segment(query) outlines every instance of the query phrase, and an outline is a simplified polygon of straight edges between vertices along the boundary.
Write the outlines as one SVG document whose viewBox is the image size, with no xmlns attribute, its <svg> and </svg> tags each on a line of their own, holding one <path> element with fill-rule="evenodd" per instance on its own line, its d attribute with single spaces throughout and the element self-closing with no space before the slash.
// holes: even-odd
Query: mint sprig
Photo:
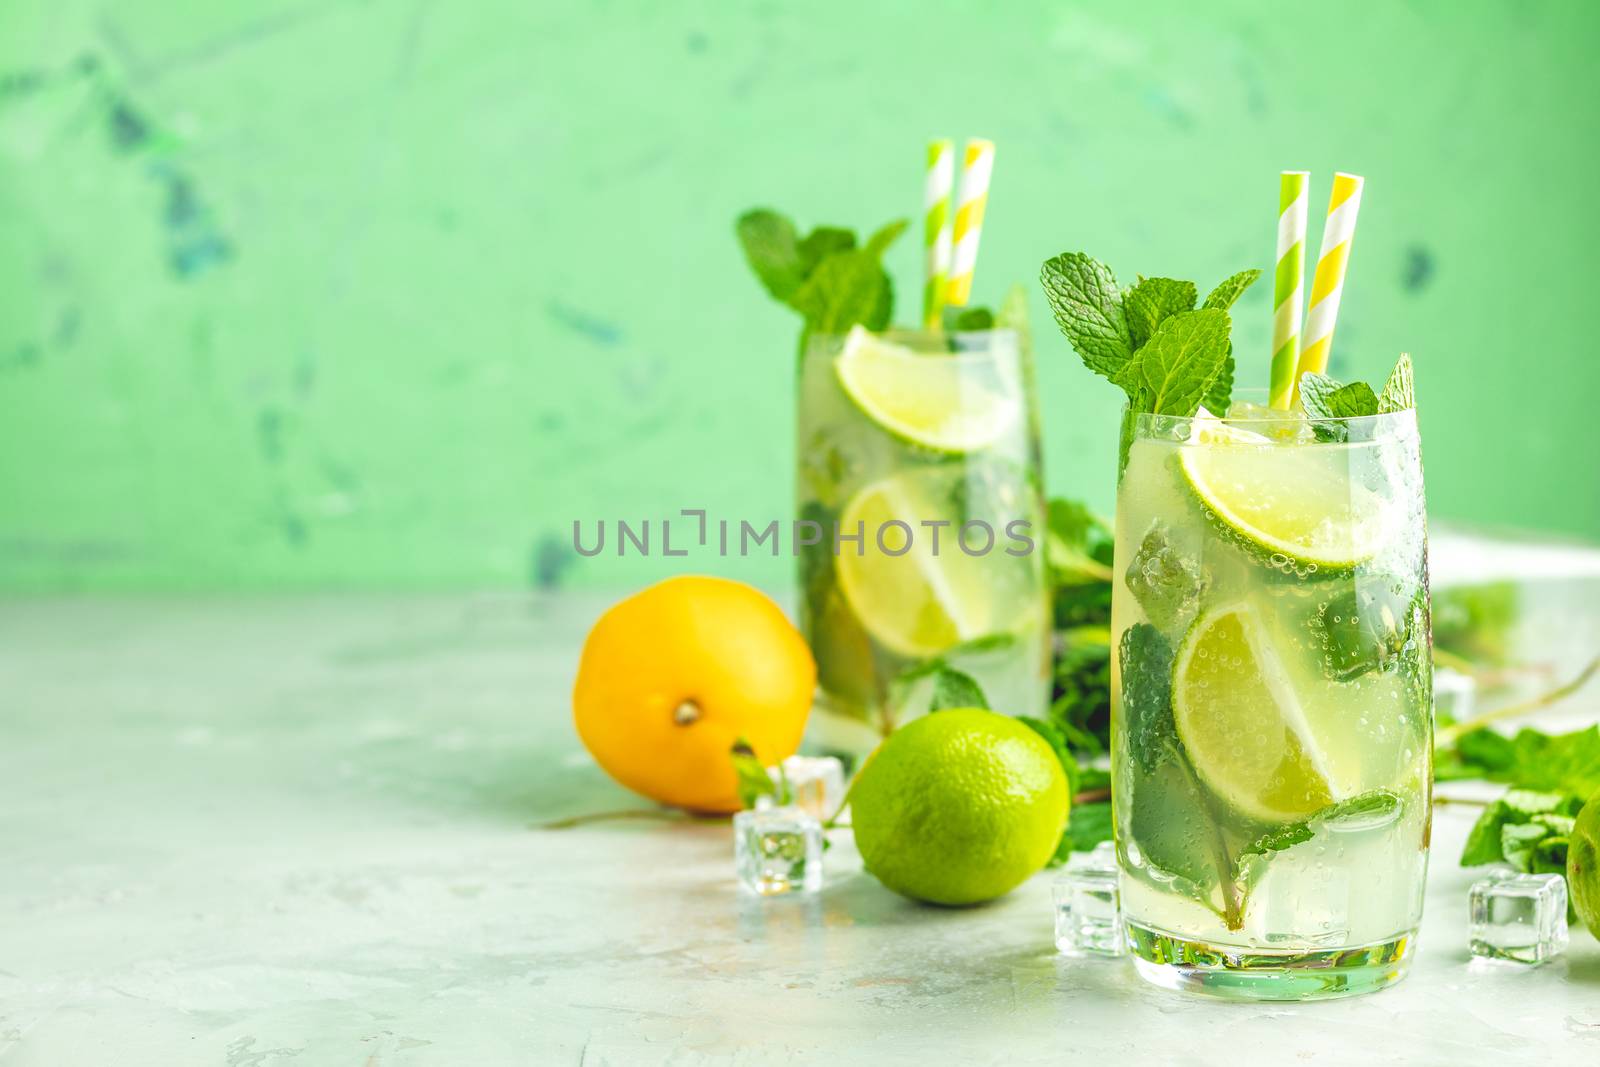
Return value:
<svg viewBox="0 0 1600 1067">
<path fill-rule="evenodd" d="M 1408 354 L 1402 353 L 1379 395 L 1366 382 L 1343 383 L 1325 374 L 1307 371 L 1300 376 L 1300 403 L 1311 420 L 1330 420 L 1363 417 L 1396 412 L 1414 408 L 1415 402 L 1411 360 Z"/>
<path fill-rule="evenodd" d="M 1302 406 L 1309 418 L 1316 419 L 1340 419 L 1378 415 L 1379 402 L 1371 387 L 1360 381 L 1344 384 L 1326 375 L 1307 371 L 1301 378 L 1300 393 Z"/>
<path fill-rule="evenodd" d="M 1045 262 L 1040 275 L 1056 321 L 1088 367 L 1126 390 L 1132 410 L 1188 417 L 1202 404 L 1224 412 L 1231 397 L 1233 370 L 1228 309 L 1261 272 L 1250 269 L 1231 276 L 1209 294 L 1204 305 L 1196 310 L 1197 288 L 1192 282 L 1166 278 L 1142 278 L 1124 294 L 1109 267 L 1082 253 L 1064 253 Z"/>
<path fill-rule="evenodd" d="M 861 245 L 852 230 L 820 225 L 801 239 L 791 220 L 770 209 L 755 209 L 739 217 L 735 229 L 746 258 L 760 282 L 772 296 L 803 316 L 806 332 L 843 333 L 858 324 L 875 331 L 885 329 L 892 319 L 894 298 L 892 282 L 882 265 L 882 255 L 906 228 L 907 220 L 897 220 L 878 229 Z"/>
</svg>

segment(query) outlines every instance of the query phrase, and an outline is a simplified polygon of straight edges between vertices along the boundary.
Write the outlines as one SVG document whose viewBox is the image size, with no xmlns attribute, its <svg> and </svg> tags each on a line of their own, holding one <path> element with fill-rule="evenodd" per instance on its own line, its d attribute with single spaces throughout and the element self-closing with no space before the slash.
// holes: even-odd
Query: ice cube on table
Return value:
<svg viewBox="0 0 1600 1067">
<path fill-rule="evenodd" d="M 1118 866 L 1115 845 L 1111 840 L 1098 843 L 1091 851 L 1071 852 L 1066 865 L 1068 871 L 1083 869 L 1091 869 L 1116 873 Z"/>
<path fill-rule="evenodd" d="M 1126 949 L 1120 912 L 1120 894 L 1114 852 L 1109 868 L 1097 862 L 1098 848 L 1095 853 L 1079 854 L 1069 864 L 1052 885 L 1056 947 L 1066 955 L 1113 957 L 1123 955 Z"/>
<path fill-rule="evenodd" d="M 1447 668 L 1434 667 L 1432 688 L 1434 710 L 1436 721 L 1443 718 L 1458 722 L 1468 718 L 1473 714 L 1476 684 L 1472 677 Z"/>
<path fill-rule="evenodd" d="M 1567 889 L 1564 877 L 1553 873 L 1535 874 L 1501 870 L 1494 872 L 1474 883 L 1469 890 L 1469 949 L 1475 957 L 1524 964 L 1543 963 L 1561 954 L 1568 944 Z"/>
<path fill-rule="evenodd" d="M 741 811 L 734 816 L 735 857 L 738 879 L 743 888 L 758 895 L 767 896 L 818 891 L 822 885 L 823 830 L 820 821 L 808 812 L 790 806 Z"/>
<path fill-rule="evenodd" d="M 792 804 L 824 822 L 836 814 L 844 795 L 844 772 L 841 760 L 830 756 L 819 757 L 791 756 L 781 763 L 783 776 L 787 777 L 792 793 Z M 768 772 L 775 785 L 780 784 L 779 768 L 769 768 Z"/>
</svg>

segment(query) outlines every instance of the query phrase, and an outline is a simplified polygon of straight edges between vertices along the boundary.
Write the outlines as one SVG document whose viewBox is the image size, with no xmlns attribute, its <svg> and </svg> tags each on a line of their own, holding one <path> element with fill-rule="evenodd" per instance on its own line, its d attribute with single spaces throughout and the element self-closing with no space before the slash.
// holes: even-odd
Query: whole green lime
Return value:
<svg viewBox="0 0 1600 1067">
<path fill-rule="evenodd" d="M 1579 813 L 1569 839 L 1566 875 L 1574 909 L 1583 923 L 1596 938 L 1600 938 L 1600 793 L 1595 793 Z"/>
<path fill-rule="evenodd" d="M 889 888 L 911 898 L 944 905 L 967 905 L 1002 896 L 1041 868 L 1052 855 L 1064 828 L 1070 803 L 1066 777 L 1050 745 L 1026 725 L 1008 716 L 975 708 L 943 710 L 911 722 L 884 741 L 861 770 L 850 794 L 854 838 L 867 870 Z"/>
</svg>

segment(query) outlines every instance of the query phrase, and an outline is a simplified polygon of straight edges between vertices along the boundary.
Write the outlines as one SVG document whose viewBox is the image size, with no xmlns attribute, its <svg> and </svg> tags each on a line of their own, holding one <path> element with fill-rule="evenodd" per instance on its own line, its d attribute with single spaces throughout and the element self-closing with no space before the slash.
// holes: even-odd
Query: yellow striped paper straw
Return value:
<svg viewBox="0 0 1600 1067">
<path fill-rule="evenodd" d="M 1363 177 L 1340 172 L 1335 175 L 1328 213 L 1313 282 L 1306 324 L 1305 337 L 1295 376 L 1296 388 L 1301 374 L 1312 371 L 1322 373 L 1326 369 L 1364 185 Z"/>
<path fill-rule="evenodd" d="M 952 261 L 953 239 L 951 212 L 951 200 L 954 184 L 954 145 L 951 139 L 938 139 L 929 142 L 925 183 L 925 234 L 926 268 L 923 309 L 924 327 L 932 331 L 940 328 Z"/>
<path fill-rule="evenodd" d="M 1269 400 L 1272 407 L 1287 411 L 1293 403 L 1302 319 L 1305 242 L 1308 214 L 1308 171 L 1283 171 L 1280 175 L 1280 204 L 1277 234 L 1277 255 L 1274 294 L 1274 312 Z"/>
<path fill-rule="evenodd" d="M 965 148 L 958 207 L 954 223 L 954 247 L 952 271 L 948 285 L 946 301 L 949 305 L 962 306 L 969 301 L 994 158 L 994 144 L 986 139 L 968 140 Z"/>
</svg>

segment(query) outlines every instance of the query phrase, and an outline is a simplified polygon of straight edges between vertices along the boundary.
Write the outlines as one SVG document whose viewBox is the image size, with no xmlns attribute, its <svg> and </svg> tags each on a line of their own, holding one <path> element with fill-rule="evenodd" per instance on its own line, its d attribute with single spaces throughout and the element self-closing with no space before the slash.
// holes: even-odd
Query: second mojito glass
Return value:
<svg viewBox="0 0 1600 1067">
<path fill-rule="evenodd" d="M 1040 478 L 1036 414 L 1027 357 L 1015 331 L 998 329 L 966 333 L 902 332 L 874 335 L 858 328 L 846 336 L 813 336 L 802 351 L 797 416 L 797 509 L 807 536 L 796 541 L 802 590 L 802 626 L 818 663 L 820 697 L 812 722 L 812 742 L 847 755 L 862 756 L 898 724 L 927 710 L 935 667 L 944 664 L 974 676 L 994 708 L 1015 715 L 1042 715 L 1047 700 L 1050 659 L 1048 600 L 1044 576 L 1044 501 Z"/>
<path fill-rule="evenodd" d="M 1142 975 L 1162 985 L 1242 998 L 1307 999 L 1367 992 L 1400 978 L 1408 965 L 1421 913 L 1431 817 L 1431 672 L 1423 478 L 1414 411 L 1326 421 L 1247 404 L 1245 419 L 1186 418 L 1130 413 L 1124 423 L 1125 458 L 1118 489 L 1114 596 L 1113 799 L 1125 921 L 1131 953 Z"/>
</svg>

